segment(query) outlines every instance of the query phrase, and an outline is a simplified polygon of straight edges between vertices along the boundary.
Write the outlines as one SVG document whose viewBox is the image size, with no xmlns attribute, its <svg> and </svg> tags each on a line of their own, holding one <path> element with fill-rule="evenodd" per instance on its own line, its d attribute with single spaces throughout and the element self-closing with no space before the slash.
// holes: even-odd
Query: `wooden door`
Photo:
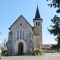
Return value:
<svg viewBox="0 0 60 60">
<path fill-rule="evenodd" d="M 18 45 L 18 55 L 23 55 L 23 43 L 21 41 Z"/>
</svg>

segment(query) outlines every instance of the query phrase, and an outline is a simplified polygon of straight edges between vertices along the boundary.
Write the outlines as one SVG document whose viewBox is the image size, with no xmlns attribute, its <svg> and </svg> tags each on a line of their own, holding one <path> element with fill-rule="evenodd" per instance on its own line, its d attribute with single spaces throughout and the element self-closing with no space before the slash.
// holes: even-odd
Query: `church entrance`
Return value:
<svg viewBox="0 0 60 60">
<path fill-rule="evenodd" d="M 18 45 L 18 55 L 23 55 L 23 43 L 21 41 Z"/>
</svg>

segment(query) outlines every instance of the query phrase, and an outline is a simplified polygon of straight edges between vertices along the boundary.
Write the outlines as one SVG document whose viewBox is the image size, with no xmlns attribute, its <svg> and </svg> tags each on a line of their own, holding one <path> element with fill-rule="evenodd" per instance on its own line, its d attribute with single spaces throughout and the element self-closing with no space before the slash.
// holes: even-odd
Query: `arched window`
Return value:
<svg viewBox="0 0 60 60">
<path fill-rule="evenodd" d="M 17 39 L 23 39 L 24 41 L 25 37 L 26 34 L 24 29 L 21 29 L 17 31 Z"/>
<path fill-rule="evenodd" d="M 18 29 L 16 33 L 17 39 L 19 39 L 19 31 Z"/>
<path fill-rule="evenodd" d="M 36 26 L 40 26 L 40 22 L 36 22 Z"/>
<path fill-rule="evenodd" d="M 38 23 L 36 21 L 36 26 L 38 26 Z"/>
<path fill-rule="evenodd" d="M 38 26 L 40 26 L 40 22 L 38 22 Z"/>
<path fill-rule="evenodd" d="M 20 39 L 22 39 L 22 29 L 20 29 Z"/>
<path fill-rule="evenodd" d="M 23 30 L 23 39 L 25 39 L 25 30 Z"/>
</svg>

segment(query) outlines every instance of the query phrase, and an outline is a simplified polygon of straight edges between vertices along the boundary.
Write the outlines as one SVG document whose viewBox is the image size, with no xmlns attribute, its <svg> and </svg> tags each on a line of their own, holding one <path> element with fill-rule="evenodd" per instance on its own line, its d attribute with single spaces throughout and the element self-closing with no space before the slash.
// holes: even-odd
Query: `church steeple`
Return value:
<svg viewBox="0 0 60 60">
<path fill-rule="evenodd" d="M 37 7 L 36 12 L 35 19 L 39 19 L 40 17 L 39 9 L 38 8 L 38 4 Z"/>
<path fill-rule="evenodd" d="M 40 20 L 41 19 L 39 11 L 38 4 L 37 7 L 36 12 L 34 20 L 38 20 L 39 19 Z"/>
<path fill-rule="evenodd" d="M 34 27 L 41 27 L 42 25 L 42 20 L 40 16 L 38 5 L 37 6 L 35 17 L 33 20 L 34 23 Z"/>
<path fill-rule="evenodd" d="M 34 24 L 33 32 L 35 37 L 34 40 L 35 49 L 38 48 L 40 49 L 40 44 L 42 44 L 42 19 L 41 19 L 38 7 L 38 4 L 37 7 L 35 17 L 33 20 Z"/>
</svg>

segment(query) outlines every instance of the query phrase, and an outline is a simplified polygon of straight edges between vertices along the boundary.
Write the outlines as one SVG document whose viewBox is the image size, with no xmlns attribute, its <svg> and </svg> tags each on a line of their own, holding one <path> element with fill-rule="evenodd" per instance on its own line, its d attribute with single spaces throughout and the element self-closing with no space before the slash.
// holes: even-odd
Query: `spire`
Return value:
<svg viewBox="0 0 60 60">
<path fill-rule="evenodd" d="M 40 19 L 40 15 L 38 7 L 38 4 L 37 7 L 35 17 L 34 19 Z"/>
</svg>

